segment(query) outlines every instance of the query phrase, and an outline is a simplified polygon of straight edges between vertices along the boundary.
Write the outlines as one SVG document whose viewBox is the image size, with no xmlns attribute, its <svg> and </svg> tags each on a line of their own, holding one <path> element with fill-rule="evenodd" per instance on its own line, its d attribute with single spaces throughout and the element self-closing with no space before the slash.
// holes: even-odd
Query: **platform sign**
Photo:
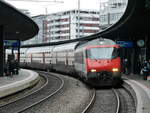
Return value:
<svg viewBox="0 0 150 113">
<path fill-rule="evenodd" d="M 20 41 L 18 40 L 4 40 L 4 46 L 15 47 L 19 47 L 20 45 Z"/>
<path fill-rule="evenodd" d="M 117 41 L 116 43 L 120 45 L 121 47 L 130 48 L 134 47 L 134 45 L 133 41 Z"/>
</svg>

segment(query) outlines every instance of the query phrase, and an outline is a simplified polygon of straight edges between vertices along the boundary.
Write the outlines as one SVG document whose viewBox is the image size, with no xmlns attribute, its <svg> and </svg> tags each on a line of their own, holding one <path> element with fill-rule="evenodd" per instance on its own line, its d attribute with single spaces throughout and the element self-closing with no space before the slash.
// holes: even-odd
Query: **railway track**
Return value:
<svg viewBox="0 0 150 113">
<path fill-rule="evenodd" d="M 90 109 L 89 113 L 136 113 L 136 106 L 135 106 L 136 104 L 135 99 L 133 95 L 129 89 L 127 87 L 123 86 L 123 87 L 116 89 L 97 89 L 96 92 L 95 103 L 94 103 L 92 108 Z"/>
<path fill-rule="evenodd" d="M 89 87 L 84 84 L 78 80 L 71 77 L 69 77 L 62 75 L 62 77 L 59 73 L 58 76 L 61 76 L 64 80 L 64 85 L 61 91 L 51 98 L 48 99 L 47 102 L 42 103 L 36 106 L 31 108 L 24 112 L 22 113 L 31 113 L 29 112 L 36 113 L 70 113 L 86 113 L 90 108 L 94 101 L 95 97 L 95 89 Z M 55 72 L 54 74 L 56 74 Z"/>
<path fill-rule="evenodd" d="M 6 106 L 6 105 L 14 102 L 21 99 L 26 97 L 34 93 L 35 92 L 39 91 L 41 89 L 47 85 L 48 81 L 47 77 L 40 75 L 40 79 L 38 83 L 33 86 L 26 89 L 17 93 L 7 96 L 8 97 L 2 98 L 0 100 L 0 107 Z"/>
<path fill-rule="evenodd" d="M 123 86 L 123 87 L 116 89 L 91 89 L 91 91 L 89 91 L 89 97 L 87 101 L 86 99 L 86 104 L 83 104 L 83 106 L 81 106 L 77 112 L 73 111 L 75 112 L 72 111 L 72 113 L 136 113 L 135 99 L 132 94 L 128 87 Z M 0 113 L 19 113 L 21 112 L 30 113 L 31 110 L 32 112 L 35 113 L 37 112 L 33 112 L 34 110 L 36 105 L 40 106 L 40 102 L 42 104 L 44 101 L 53 96 L 55 97 L 55 99 L 53 99 L 50 101 L 48 102 L 52 102 L 59 97 L 61 96 L 59 95 L 66 95 L 63 93 L 64 89 L 70 90 L 65 86 L 69 85 L 66 80 L 64 84 L 64 80 L 61 77 L 53 75 L 50 74 L 52 73 L 43 72 L 39 72 L 41 75 L 45 77 L 47 82 L 46 82 L 44 86 L 30 94 L 23 97 L 14 101 L 0 106 Z M 58 91 L 59 92 L 58 95 L 60 96 L 54 96 L 57 93 Z M 75 89 L 79 84 L 74 83 L 77 85 L 77 86 L 73 88 Z M 62 113 L 67 113 L 63 111 L 62 111 Z M 38 113 L 42 113 L 41 111 Z M 67 94 L 66 94 L 67 96 L 69 95 Z M 60 101 L 59 98 L 58 101 Z M 36 108 L 37 110 L 38 108 L 38 107 Z M 51 76 L 46 76 L 49 75 Z"/>
<path fill-rule="evenodd" d="M 94 88 L 91 96 L 91 99 L 89 99 L 89 103 L 88 104 L 83 110 L 81 113 L 85 113 L 89 112 L 90 109 L 93 105 L 95 101 L 96 93 Z"/>
<path fill-rule="evenodd" d="M 126 86 L 121 87 L 123 88 L 116 89 L 117 92 L 120 99 L 120 104 L 119 113 L 136 113 L 136 100 L 135 100 L 133 92 L 130 90 L 132 89 L 130 89 Z"/>
<path fill-rule="evenodd" d="M 47 78 L 47 82 L 43 87 L 38 90 L 35 91 L 29 95 L 26 96 L 17 100 L 4 105 L 0 107 L 0 113 L 19 113 L 24 111 L 30 108 L 31 107 L 32 107 L 45 100 L 48 98 L 49 98 L 54 95 L 62 89 L 64 82 L 60 77 L 52 75 L 51 76 L 47 76 L 45 75 L 49 73 L 41 72 L 39 72 L 41 75 L 46 77 Z"/>
<path fill-rule="evenodd" d="M 118 113 L 120 105 L 119 95 L 118 97 L 117 92 L 113 89 L 97 89 L 96 92 L 95 102 L 89 111 L 89 113 Z"/>
<path fill-rule="evenodd" d="M 70 111 L 73 113 L 86 113 L 90 108 L 94 101 L 95 97 L 95 90 L 91 88 L 90 88 L 78 80 L 65 76 L 61 76 L 60 74 L 43 72 L 39 72 L 45 79 L 46 81 L 44 85 L 37 90 L 36 90 L 31 93 L 13 101 L 11 101 L 0 106 L 0 113 L 41 113 L 46 112 L 46 113 L 50 112 L 63 113 L 70 113 Z M 43 111 L 48 107 L 52 107 L 47 109 L 49 111 Z M 11 97 L 12 98 L 16 96 Z M 9 96 L 8 99 L 9 101 Z M 61 106 L 58 105 L 60 104 Z M 61 100 L 62 98 L 62 102 Z M 55 105 L 55 109 L 54 107 Z"/>
</svg>

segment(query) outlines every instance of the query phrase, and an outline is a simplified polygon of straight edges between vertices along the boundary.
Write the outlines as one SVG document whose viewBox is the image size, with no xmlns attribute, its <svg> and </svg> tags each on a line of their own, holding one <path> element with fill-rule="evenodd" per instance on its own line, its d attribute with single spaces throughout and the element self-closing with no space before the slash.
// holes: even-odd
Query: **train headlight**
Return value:
<svg viewBox="0 0 150 113">
<path fill-rule="evenodd" d="M 96 69 L 91 69 L 91 72 L 96 72 Z"/>
<path fill-rule="evenodd" d="M 114 72 L 118 72 L 120 70 L 117 68 L 113 68 L 112 71 Z"/>
</svg>

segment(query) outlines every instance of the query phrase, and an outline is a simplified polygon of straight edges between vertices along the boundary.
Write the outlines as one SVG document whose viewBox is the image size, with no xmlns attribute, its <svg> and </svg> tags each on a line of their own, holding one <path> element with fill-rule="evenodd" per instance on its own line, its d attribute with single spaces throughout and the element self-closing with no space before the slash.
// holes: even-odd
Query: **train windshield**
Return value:
<svg viewBox="0 0 150 113">
<path fill-rule="evenodd" d="M 91 48 L 87 50 L 87 58 L 93 59 L 97 59 L 95 60 L 100 59 L 112 59 L 118 57 L 118 48 L 110 47 L 102 47 L 104 48 L 101 47 L 99 48 Z"/>
</svg>

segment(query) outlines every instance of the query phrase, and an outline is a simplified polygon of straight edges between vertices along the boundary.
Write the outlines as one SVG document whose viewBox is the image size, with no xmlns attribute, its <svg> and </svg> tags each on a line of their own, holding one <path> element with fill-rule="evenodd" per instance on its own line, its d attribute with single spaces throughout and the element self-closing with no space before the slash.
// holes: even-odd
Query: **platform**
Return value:
<svg viewBox="0 0 150 113">
<path fill-rule="evenodd" d="M 137 113 L 150 113 L 150 79 L 148 76 L 148 80 L 143 80 L 143 76 L 142 75 L 138 75 L 133 74 L 129 75 L 124 75 L 125 78 L 127 78 L 129 79 L 124 81 L 131 86 L 134 90 L 136 94 L 137 100 Z"/>
<path fill-rule="evenodd" d="M 7 96 L 20 91 L 30 87 L 34 85 L 39 81 L 39 77 L 38 73 L 35 72 L 30 70 L 21 69 L 20 68 L 19 73 L 18 75 L 8 76 L 0 77 L 0 98 Z"/>
</svg>

